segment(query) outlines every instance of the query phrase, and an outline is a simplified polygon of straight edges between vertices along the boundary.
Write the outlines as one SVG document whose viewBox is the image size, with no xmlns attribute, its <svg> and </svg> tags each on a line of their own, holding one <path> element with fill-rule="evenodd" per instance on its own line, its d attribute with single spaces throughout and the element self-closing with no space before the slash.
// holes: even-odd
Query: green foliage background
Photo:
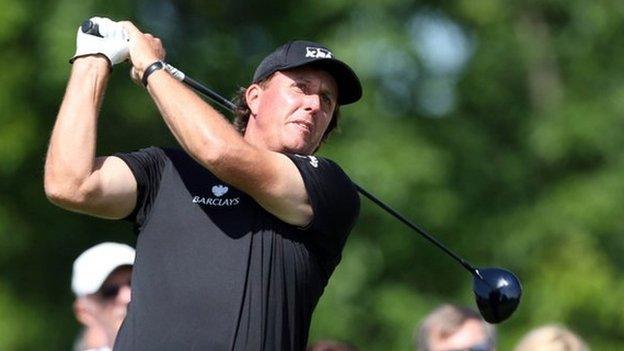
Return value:
<svg viewBox="0 0 624 351">
<path fill-rule="evenodd" d="M 510 350 L 525 331 L 548 322 L 562 322 L 585 337 L 595 350 L 624 350 L 623 265 L 624 233 L 624 66 L 621 34 L 624 30 L 624 1 L 503 0 L 409 1 L 402 0 L 220 1 L 72 1 L 0 0 L 0 108 L 0 350 L 68 350 L 78 329 L 71 311 L 70 277 L 72 260 L 89 245 L 106 240 L 134 243 L 130 224 L 105 221 L 69 213 L 50 205 L 43 194 L 42 167 L 48 139 L 70 69 L 67 59 L 73 54 L 76 27 L 92 14 L 131 20 L 164 40 L 170 62 L 227 96 L 248 83 L 257 62 L 280 43 L 293 38 L 308 38 L 325 43 L 360 74 L 365 90 L 364 101 L 343 109 L 342 129 L 320 153 L 337 161 L 359 183 L 423 226 L 478 266 L 503 266 L 519 274 L 526 292 L 517 314 L 499 327 L 500 350 Z M 364 350 L 410 350 L 412 331 L 422 316 L 443 301 L 473 306 L 470 276 L 432 246 L 363 199 L 362 215 L 348 242 L 344 256 L 314 316 L 310 339 L 333 338 L 351 341 Z M 128 67 L 118 66 L 113 73 L 100 121 L 99 154 L 131 150 L 150 145 L 175 145 L 146 92 L 128 80 Z M 451 46 L 463 48 L 464 62 L 445 69 L 429 57 L 449 58 L 441 48 L 421 45 L 436 37 L 425 30 L 432 22 L 464 38 Z"/>
</svg>

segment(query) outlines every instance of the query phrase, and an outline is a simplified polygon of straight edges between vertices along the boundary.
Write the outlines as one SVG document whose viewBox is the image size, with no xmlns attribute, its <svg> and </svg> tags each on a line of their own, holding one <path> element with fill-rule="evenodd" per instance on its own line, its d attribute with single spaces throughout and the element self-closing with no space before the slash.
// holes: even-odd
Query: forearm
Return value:
<svg viewBox="0 0 624 351">
<path fill-rule="evenodd" d="M 167 72 L 161 69 L 151 73 L 147 79 L 147 88 L 167 125 L 176 139 L 189 155 L 218 176 L 222 176 L 225 181 L 228 176 L 236 176 L 239 172 L 235 169 L 231 169 L 226 165 L 241 164 L 240 156 L 253 157 L 252 152 L 255 148 L 244 141 L 239 132 L 235 130 L 229 121 L 181 82 L 178 81 Z M 133 66 L 133 77 L 143 77 L 146 69 L 157 60 L 164 60 L 166 54 L 160 39 L 156 38 L 149 34 L 143 33 L 130 22 L 120 22 L 128 36 L 130 59 Z"/>
<path fill-rule="evenodd" d="M 98 111 L 101 105 L 109 74 L 108 64 L 104 58 L 95 55 L 79 59 L 74 62 L 65 95 L 58 114 L 51 137 L 45 164 L 45 186 L 47 195 L 54 197 L 61 193 L 66 195 L 78 192 L 81 186 L 93 171 L 95 159 Z"/>
<path fill-rule="evenodd" d="M 218 168 L 228 153 L 240 154 L 249 146 L 243 139 L 239 132 L 235 130 L 231 123 L 190 89 L 163 70 L 160 70 L 152 74 L 149 78 L 148 90 L 170 130 L 184 149 L 194 158 L 203 165 L 216 173 L 220 173 Z"/>
</svg>

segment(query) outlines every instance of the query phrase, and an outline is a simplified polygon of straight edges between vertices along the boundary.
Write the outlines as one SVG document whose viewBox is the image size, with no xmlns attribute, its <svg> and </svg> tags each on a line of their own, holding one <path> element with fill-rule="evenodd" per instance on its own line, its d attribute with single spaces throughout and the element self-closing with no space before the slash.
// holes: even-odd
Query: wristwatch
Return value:
<svg viewBox="0 0 624 351">
<path fill-rule="evenodd" d="M 148 77 L 153 73 L 158 70 L 163 69 L 166 67 L 166 63 L 161 60 L 159 60 L 154 62 L 147 67 L 144 72 L 141 80 L 143 85 L 147 88 L 148 82 Z"/>
</svg>

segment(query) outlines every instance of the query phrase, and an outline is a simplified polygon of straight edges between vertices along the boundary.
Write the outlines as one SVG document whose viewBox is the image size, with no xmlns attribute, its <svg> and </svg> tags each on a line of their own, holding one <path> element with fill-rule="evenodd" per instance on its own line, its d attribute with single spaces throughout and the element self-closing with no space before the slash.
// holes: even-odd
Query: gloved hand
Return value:
<svg viewBox="0 0 624 351">
<path fill-rule="evenodd" d="M 126 33 L 121 25 L 107 18 L 99 17 L 93 17 L 89 19 L 96 24 L 102 37 L 94 35 L 83 33 L 80 27 L 78 29 L 76 43 L 76 53 L 70 60 L 71 64 L 76 59 L 84 56 L 102 54 L 109 60 L 111 66 L 124 61 L 129 58 L 129 53 L 127 37 Z"/>
</svg>

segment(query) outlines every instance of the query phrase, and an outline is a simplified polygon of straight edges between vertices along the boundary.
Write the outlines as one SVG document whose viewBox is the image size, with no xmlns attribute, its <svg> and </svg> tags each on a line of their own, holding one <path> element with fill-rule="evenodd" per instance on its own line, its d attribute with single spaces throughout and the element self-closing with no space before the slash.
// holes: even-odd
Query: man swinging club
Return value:
<svg viewBox="0 0 624 351">
<path fill-rule="evenodd" d="M 256 69 L 252 83 L 241 94 L 235 126 L 161 67 L 166 53 L 159 39 L 139 31 L 132 23 L 93 18 L 104 38 L 77 32 L 77 49 L 65 95 L 54 126 L 45 165 L 45 193 L 52 202 L 66 209 L 104 218 L 133 220 L 138 234 L 133 278 L 132 302 L 115 344 L 115 350 L 304 350 L 312 312 L 341 256 L 341 251 L 359 212 L 359 196 L 346 174 L 332 161 L 312 155 L 337 123 L 338 106 L 355 102 L 361 98 L 361 86 L 355 73 L 321 44 L 305 41 L 288 42 L 266 57 Z M 95 158 L 97 119 L 111 66 L 130 58 L 133 80 L 143 82 L 182 150 L 152 147 L 133 152 Z"/>
</svg>

